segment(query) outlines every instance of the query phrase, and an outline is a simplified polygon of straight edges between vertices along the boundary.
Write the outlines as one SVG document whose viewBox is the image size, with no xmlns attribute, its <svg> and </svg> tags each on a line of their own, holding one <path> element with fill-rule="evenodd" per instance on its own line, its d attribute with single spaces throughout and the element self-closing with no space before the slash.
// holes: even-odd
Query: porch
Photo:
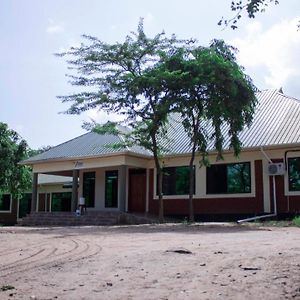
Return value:
<svg viewBox="0 0 300 300">
<path fill-rule="evenodd" d="M 66 162 L 66 161 L 53 164 L 38 164 L 34 166 L 33 173 L 33 180 L 31 206 L 31 213 L 42 212 L 52 213 L 57 212 L 75 212 L 78 207 L 80 197 L 85 199 L 86 208 L 89 213 L 98 212 L 122 212 L 145 213 L 149 212 L 149 168 L 147 168 L 148 159 L 125 157 L 124 155 L 124 160 L 130 160 L 130 163 L 120 164 L 118 159 L 110 159 L 110 164 L 103 159 Z M 69 184 L 62 185 L 58 191 L 47 189 L 44 185 L 44 191 L 38 185 L 39 174 L 46 174 L 62 176 L 66 176 L 70 178 Z M 65 165 L 68 164 L 69 168 Z"/>
</svg>

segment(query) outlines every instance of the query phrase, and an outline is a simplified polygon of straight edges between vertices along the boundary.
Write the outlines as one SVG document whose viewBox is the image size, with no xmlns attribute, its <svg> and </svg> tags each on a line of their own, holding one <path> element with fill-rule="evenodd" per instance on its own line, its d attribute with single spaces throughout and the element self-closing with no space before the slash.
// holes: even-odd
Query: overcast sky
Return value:
<svg viewBox="0 0 300 300">
<path fill-rule="evenodd" d="M 223 30 L 216 24 L 222 16 L 231 17 L 230 0 L 184 0 L 154 0 L 148 1 L 134 0 L 0 0 L 0 122 L 4 122 L 17 131 L 34 149 L 47 145 L 54 146 L 86 132 L 81 128 L 82 122 L 92 117 L 99 122 L 106 122 L 111 117 L 99 112 L 94 111 L 78 116 L 58 114 L 68 108 L 55 97 L 73 92 L 65 76 L 68 71 L 63 58 L 56 57 L 52 54 L 67 49 L 73 45 L 79 45 L 82 41 L 81 34 L 89 34 L 107 42 L 123 41 L 126 35 L 136 29 L 140 17 L 144 18 L 145 32 L 151 36 L 163 30 L 170 36 L 173 32 L 180 38 L 196 38 L 203 45 L 208 45 L 209 41 L 215 38 L 221 38 L 239 49 L 238 62 L 245 67 L 245 72 L 251 76 L 256 86 L 261 89 L 282 87 L 286 94 L 300 99 L 300 31 L 297 31 L 297 23 L 300 19 L 300 0 L 281 0 L 280 5 L 272 6 L 264 13 L 252 20 L 245 18 L 239 24 L 239 28 L 234 31 L 229 28 Z"/>
</svg>

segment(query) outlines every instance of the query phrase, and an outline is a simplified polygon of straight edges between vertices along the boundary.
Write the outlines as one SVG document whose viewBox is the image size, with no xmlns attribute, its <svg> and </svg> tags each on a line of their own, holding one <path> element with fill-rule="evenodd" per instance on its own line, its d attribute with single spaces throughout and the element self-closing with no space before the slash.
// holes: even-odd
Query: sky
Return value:
<svg viewBox="0 0 300 300">
<path fill-rule="evenodd" d="M 84 120 L 89 122 L 91 118 L 101 123 L 117 117 L 96 110 L 90 111 L 78 116 L 62 114 L 69 106 L 60 102 L 57 96 L 70 94 L 75 91 L 65 75 L 69 72 L 64 58 L 57 57 L 53 54 L 61 52 L 84 41 L 81 35 L 89 34 L 109 43 L 122 42 L 127 34 L 136 30 L 140 17 L 144 18 L 144 28 L 147 35 L 152 36 L 164 30 L 168 36 L 174 33 L 179 38 L 195 38 L 205 47 L 214 38 L 222 39 L 239 49 L 238 60 L 239 64 L 245 67 L 245 73 L 249 75 L 259 89 L 283 88 L 285 94 L 300 99 L 300 30 L 297 32 L 297 25 L 300 20 L 300 0 L 281 0 L 279 5 L 272 5 L 262 14 L 257 15 L 255 19 L 242 18 L 236 31 L 216 25 L 222 16 L 229 17 L 234 16 L 230 10 L 230 0 L 163 0 L 153 0 L 149 1 L 133 0 L 0 0 L 0 121 L 8 124 L 9 128 L 15 129 L 33 150 L 47 145 L 54 146 L 85 133 L 81 127 Z"/>
</svg>

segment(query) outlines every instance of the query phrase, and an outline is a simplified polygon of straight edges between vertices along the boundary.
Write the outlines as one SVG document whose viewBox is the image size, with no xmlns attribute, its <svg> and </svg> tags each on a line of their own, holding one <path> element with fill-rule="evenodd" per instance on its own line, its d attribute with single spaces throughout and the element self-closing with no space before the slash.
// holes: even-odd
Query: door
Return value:
<svg viewBox="0 0 300 300">
<path fill-rule="evenodd" d="M 38 210 L 39 212 L 43 212 L 46 211 L 46 194 L 44 193 L 39 193 L 38 200 Z"/>
<path fill-rule="evenodd" d="M 129 189 L 128 206 L 128 210 L 131 212 L 139 212 L 144 213 L 146 208 L 146 170 L 144 169 L 132 169 L 130 170 L 129 171 Z"/>
</svg>

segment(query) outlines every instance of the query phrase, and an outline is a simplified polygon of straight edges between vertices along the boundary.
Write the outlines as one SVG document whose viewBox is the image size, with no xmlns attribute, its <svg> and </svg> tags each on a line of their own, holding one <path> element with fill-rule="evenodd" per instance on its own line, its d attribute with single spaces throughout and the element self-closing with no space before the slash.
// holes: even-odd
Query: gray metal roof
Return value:
<svg viewBox="0 0 300 300">
<path fill-rule="evenodd" d="M 253 122 L 250 128 L 246 128 L 240 133 L 240 137 L 243 147 L 248 148 L 272 145 L 289 144 L 295 144 L 300 143 L 300 101 L 294 98 L 284 95 L 281 91 L 275 90 L 266 90 L 257 93 L 258 104 L 254 116 Z M 122 142 L 122 138 L 117 135 L 101 135 L 90 132 L 52 148 L 43 153 L 28 159 L 22 163 L 33 163 L 39 161 L 58 159 L 66 159 L 82 157 L 99 157 L 110 154 L 128 151 L 149 156 L 149 152 L 141 147 L 135 146 L 125 149 L 124 148 L 114 149 L 110 145 Z M 187 153 L 191 151 L 190 141 L 182 126 L 181 119 L 179 114 L 172 114 L 169 118 L 169 122 L 167 134 L 161 143 L 164 149 L 164 154 L 176 154 Z M 224 149 L 228 149 L 230 144 L 230 140 L 227 134 L 229 127 L 225 124 L 222 129 L 225 137 L 224 145 Z M 213 129 L 208 122 L 205 125 L 208 135 L 212 137 Z M 212 138 L 207 149 L 214 150 L 214 143 Z"/>
<path fill-rule="evenodd" d="M 300 101 L 294 98 L 285 95 L 277 90 L 265 90 L 257 93 L 258 102 L 252 123 L 250 128 L 245 127 L 239 136 L 244 148 L 252 148 L 256 147 L 286 144 L 295 144 L 300 143 Z M 167 132 L 167 136 L 162 143 L 165 154 L 173 154 L 188 153 L 191 151 L 190 140 L 185 132 L 181 122 L 181 118 L 179 114 L 172 114 L 170 118 L 169 128 Z M 202 125 L 206 128 L 207 133 L 211 138 L 208 147 L 209 152 L 214 150 L 213 129 L 210 123 L 207 122 Z M 229 149 L 230 143 L 230 139 L 227 133 L 229 128 L 225 123 L 221 129 L 225 137 L 224 144 L 224 150 Z"/>
<path fill-rule="evenodd" d="M 98 157 L 104 155 L 116 153 L 120 153 L 126 151 L 130 151 L 139 154 L 148 154 L 148 152 L 140 147 L 133 147 L 133 149 L 123 148 L 124 147 L 116 148 L 111 146 L 122 142 L 122 138 L 118 135 L 113 135 L 109 134 L 101 135 L 93 132 L 89 132 L 85 134 L 61 144 L 52 148 L 47 151 L 32 157 L 22 162 L 25 163 L 33 163 L 39 161 L 76 158 L 83 157 Z"/>
</svg>

